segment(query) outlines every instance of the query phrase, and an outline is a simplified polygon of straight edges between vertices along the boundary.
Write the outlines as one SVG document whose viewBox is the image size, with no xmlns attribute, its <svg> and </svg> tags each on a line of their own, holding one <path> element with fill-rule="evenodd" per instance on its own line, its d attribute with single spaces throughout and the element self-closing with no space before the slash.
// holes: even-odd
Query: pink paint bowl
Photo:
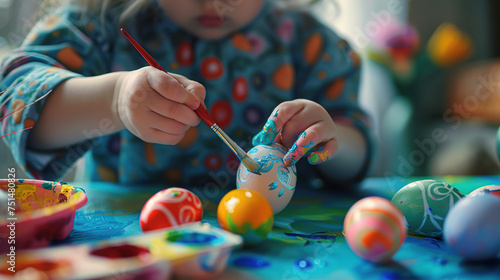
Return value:
<svg viewBox="0 0 500 280">
<path fill-rule="evenodd" d="M 73 228 L 75 215 L 75 211 L 87 203 L 87 197 L 83 189 L 75 187 L 63 182 L 53 182 L 38 180 L 22 179 L 14 180 L 0 179 L 0 253 L 9 253 L 13 246 L 16 250 L 23 249 L 44 247 L 49 245 L 51 241 L 64 239 L 69 235 Z"/>
</svg>

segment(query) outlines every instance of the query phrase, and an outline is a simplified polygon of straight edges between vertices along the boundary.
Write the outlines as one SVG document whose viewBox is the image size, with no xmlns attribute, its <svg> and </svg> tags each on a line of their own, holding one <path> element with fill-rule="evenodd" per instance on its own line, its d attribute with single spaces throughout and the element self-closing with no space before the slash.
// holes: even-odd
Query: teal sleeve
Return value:
<svg viewBox="0 0 500 280">
<path fill-rule="evenodd" d="M 0 97 L 0 118 L 16 111 L 1 121 L 1 135 L 7 134 L 25 129 L 35 125 L 43 109 L 44 104 L 52 89 L 65 80 L 76 77 L 99 75 L 110 71 L 108 67 L 110 58 L 111 40 L 108 31 L 100 29 L 100 21 L 97 15 L 79 13 L 76 9 L 69 7 L 58 13 L 48 16 L 37 24 L 29 34 L 21 47 L 8 53 L 2 60 L 0 76 L 0 85 L 3 93 Z M 27 142 L 30 131 L 29 129 L 22 132 L 13 134 L 3 138 L 9 147 L 16 161 L 31 177 L 49 180 L 59 180 L 75 162 L 93 146 L 89 141 L 55 151 L 36 151 L 29 148 Z"/>
</svg>

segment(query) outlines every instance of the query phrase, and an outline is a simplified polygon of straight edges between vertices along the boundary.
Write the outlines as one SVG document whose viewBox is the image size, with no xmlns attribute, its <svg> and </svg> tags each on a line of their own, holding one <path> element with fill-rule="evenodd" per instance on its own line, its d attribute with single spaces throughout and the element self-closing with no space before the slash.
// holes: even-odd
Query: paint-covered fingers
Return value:
<svg viewBox="0 0 500 280">
<path fill-rule="evenodd" d="M 258 134 L 253 137 L 252 143 L 254 146 L 261 145 L 268 145 L 274 142 L 279 133 L 284 125 L 304 108 L 302 105 L 296 102 L 292 101 L 282 103 L 276 107 L 271 115 L 268 119 L 263 128 Z"/>
<path fill-rule="evenodd" d="M 335 133 L 335 126 L 329 127 L 325 121 L 321 121 L 309 127 L 299 136 L 283 159 L 285 166 L 294 166 L 302 157 L 307 156 L 309 163 L 316 165 L 327 161 L 338 151 L 338 140 L 334 137 Z"/>
<path fill-rule="evenodd" d="M 309 154 L 308 158 L 308 162 L 312 165 L 315 165 L 323 163 L 327 161 L 333 157 L 337 152 L 339 147 L 338 140 L 335 138 L 329 140 L 325 143 L 319 145 L 315 147 L 315 151 Z"/>
</svg>

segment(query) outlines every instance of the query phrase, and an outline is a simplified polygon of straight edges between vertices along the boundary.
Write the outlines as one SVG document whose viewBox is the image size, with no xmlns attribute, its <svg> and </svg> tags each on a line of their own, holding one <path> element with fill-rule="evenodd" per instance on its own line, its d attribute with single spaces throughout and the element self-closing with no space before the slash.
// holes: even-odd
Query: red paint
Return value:
<svg viewBox="0 0 500 280">
<path fill-rule="evenodd" d="M 95 256 L 108 258 L 111 259 L 127 258 L 134 257 L 143 257 L 151 253 L 147 249 L 133 245 L 127 244 L 122 245 L 111 246 L 98 249 L 91 251 L 90 254 Z"/>
</svg>

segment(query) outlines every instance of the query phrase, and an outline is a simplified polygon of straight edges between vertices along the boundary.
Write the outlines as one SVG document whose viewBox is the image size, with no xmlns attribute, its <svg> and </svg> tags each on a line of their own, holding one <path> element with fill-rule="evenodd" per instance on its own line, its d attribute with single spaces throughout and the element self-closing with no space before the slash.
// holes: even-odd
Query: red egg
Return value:
<svg viewBox="0 0 500 280">
<path fill-rule="evenodd" d="M 202 221 L 203 211 L 200 199 L 195 194 L 188 190 L 181 188 L 169 188 L 159 192 L 154 195 L 147 201 L 142 210 L 140 216 L 140 226 L 143 231 L 147 231 L 171 227 L 178 226 L 186 223 Z"/>
</svg>

